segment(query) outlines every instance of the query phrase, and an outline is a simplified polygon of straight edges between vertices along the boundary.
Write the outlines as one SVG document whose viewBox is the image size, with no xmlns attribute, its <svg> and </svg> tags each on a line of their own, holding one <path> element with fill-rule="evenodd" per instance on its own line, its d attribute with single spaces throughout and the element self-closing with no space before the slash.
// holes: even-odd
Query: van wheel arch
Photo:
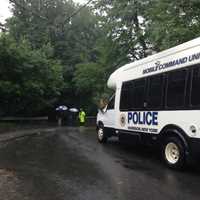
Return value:
<svg viewBox="0 0 200 200">
<path fill-rule="evenodd" d="M 106 143 L 108 138 L 107 139 L 107 135 L 106 135 L 103 122 L 99 121 L 96 129 L 97 133 L 97 138 L 100 144 L 101 143 Z"/>
<path fill-rule="evenodd" d="M 102 121 L 99 121 L 97 124 L 96 130 L 97 128 L 97 131 L 100 127 L 104 128 L 104 125 Z"/>
<path fill-rule="evenodd" d="M 98 124 L 98 126 L 103 126 L 104 125 L 102 121 L 99 121 Z"/>
<path fill-rule="evenodd" d="M 160 145 L 163 159 L 168 166 L 172 168 L 180 168 L 184 167 L 185 164 L 183 164 L 187 161 L 187 157 L 189 154 L 189 146 L 187 140 L 187 136 L 186 134 L 181 128 L 174 125 L 168 125 L 170 126 L 166 126 L 162 131 L 160 137 Z M 178 154 L 177 154 L 179 159 L 175 160 L 177 159 L 173 160 L 174 151 L 173 153 L 170 153 L 170 151 L 173 151 L 172 146 L 177 148 Z M 173 161 L 172 163 L 170 162 Z"/>
<path fill-rule="evenodd" d="M 172 136 L 177 137 L 180 139 L 186 148 L 187 151 L 189 151 L 189 146 L 187 141 L 187 137 L 188 137 L 186 134 L 179 126 L 171 124 L 172 125 L 168 125 L 166 126 L 161 130 L 159 138 L 160 142 L 164 142 L 162 141 L 166 139 L 165 138 Z"/>
</svg>

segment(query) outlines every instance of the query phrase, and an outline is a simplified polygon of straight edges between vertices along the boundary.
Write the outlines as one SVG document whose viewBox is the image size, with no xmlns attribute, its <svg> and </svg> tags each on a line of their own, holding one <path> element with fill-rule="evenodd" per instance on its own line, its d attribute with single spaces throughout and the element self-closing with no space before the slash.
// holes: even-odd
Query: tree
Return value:
<svg viewBox="0 0 200 200">
<path fill-rule="evenodd" d="M 14 15 L 8 21 L 8 26 L 10 33 L 18 42 L 21 38 L 25 38 L 29 41 L 33 48 L 38 48 L 42 47 L 45 43 L 51 42 L 51 44 L 54 44 L 57 37 L 61 36 L 64 28 L 69 25 L 69 21 L 65 21 L 66 17 L 71 15 L 74 11 L 75 7 L 73 1 L 55 0 L 56 1 L 48 0 L 9 0 L 13 5 L 12 11 Z"/>
<path fill-rule="evenodd" d="M 59 95 L 62 88 L 63 82 L 62 71 L 62 67 L 59 62 L 52 58 L 51 49 L 50 45 L 43 46 L 42 50 L 32 50 L 31 46 L 26 40 L 22 40 L 20 43 L 16 43 L 14 39 L 8 35 L 2 35 L 0 38 L 0 78 L 1 112 L 7 115 L 24 115 L 31 116 L 36 115 L 53 105 Z"/>
<path fill-rule="evenodd" d="M 93 62 L 97 59 L 96 52 L 96 42 L 102 35 L 101 30 L 98 24 L 97 18 L 87 6 L 71 18 L 70 17 L 74 12 L 80 8 L 80 6 L 73 3 L 72 1 L 58 0 L 53 1 L 49 0 L 19 0 L 14 4 L 13 11 L 13 16 L 8 23 L 10 33 L 17 41 L 21 38 L 27 38 L 33 48 L 39 49 L 47 43 L 50 43 L 54 50 L 54 58 L 59 59 L 63 67 L 63 75 L 65 82 L 65 86 L 58 101 L 61 103 L 72 104 L 72 102 L 78 106 L 81 98 L 79 94 L 74 95 L 74 91 L 78 91 L 73 82 L 74 75 L 76 68 L 75 66 L 81 63 Z"/>
<path fill-rule="evenodd" d="M 106 83 L 110 74 L 119 67 L 126 63 L 138 60 L 145 57 L 154 50 L 158 52 L 164 49 L 174 46 L 198 36 L 199 34 L 200 3 L 196 0 L 189 0 L 175 1 L 167 0 L 163 1 L 155 0 L 145 0 L 141 1 L 137 0 L 115 0 L 111 1 L 103 0 L 94 2 L 92 7 L 87 7 L 80 9 L 80 6 L 69 0 L 10 0 L 13 4 L 13 17 L 8 22 L 7 26 L 9 30 L 9 34 L 14 38 L 16 43 L 28 40 L 30 51 L 42 53 L 47 50 L 47 60 L 55 61 L 59 66 L 62 65 L 62 75 L 64 80 L 64 84 L 56 89 L 61 93 L 54 102 L 67 104 L 73 106 L 87 105 L 88 109 L 94 112 L 96 108 L 97 99 L 103 96 L 109 96 L 111 92 L 107 90 Z M 29 56 L 31 61 L 34 62 L 32 56 Z M 42 59 L 41 63 L 47 63 Z M 44 78 L 44 86 L 47 83 Z M 72 14 L 78 10 L 77 14 Z M 41 74 L 46 72 L 42 70 Z M 10 87 L 9 84 L 4 87 Z"/>
<path fill-rule="evenodd" d="M 86 102 L 88 102 L 94 111 L 99 103 L 100 99 L 104 98 L 108 99 L 113 92 L 107 88 L 107 81 L 111 73 L 117 69 L 120 65 L 122 65 L 128 61 L 126 57 L 122 59 L 120 57 L 118 60 L 118 56 L 120 53 L 120 48 L 118 51 L 117 49 L 114 42 L 109 38 L 100 38 L 96 46 L 96 58 L 95 62 L 86 62 L 76 65 L 76 70 L 75 72 L 73 81 L 75 85 L 76 90 L 82 97 L 82 99 L 86 99 Z M 90 100 L 88 100 L 88 97 L 90 97 Z M 115 51 L 112 50 L 115 49 Z"/>
<path fill-rule="evenodd" d="M 144 11 L 148 0 L 140 1 L 136 0 L 132 1 L 128 0 L 124 1 L 116 0 L 114 1 L 103 1 L 97 2 L 97 8 L 101 10 L 100 14 L 102 17 L 102 24 L 107 27 L 107 30 L 110 37 L 117 43 L 119 48 L 124 52 L 124 56 L 128 57 L 131 60 L 137 60 L 147 56 L 146 51 L 149 47 L 148 39 L 147 39 L 145 30 L 146 24 L 146 20 Z"/>
<path fill-rule="evenodd" d="M 146 10 L 146 14 L 148 21 L 147 30 L 149 39 L 153 45 L 156 51 L 160 51 L 177 45 L 195 38 L 199 36 L 200 32 L 200 2 L 195 0 L 189 0 L 175 1 L 167 0 L 163 1 L 155 0 L 151 0 Z"/>
</svg>

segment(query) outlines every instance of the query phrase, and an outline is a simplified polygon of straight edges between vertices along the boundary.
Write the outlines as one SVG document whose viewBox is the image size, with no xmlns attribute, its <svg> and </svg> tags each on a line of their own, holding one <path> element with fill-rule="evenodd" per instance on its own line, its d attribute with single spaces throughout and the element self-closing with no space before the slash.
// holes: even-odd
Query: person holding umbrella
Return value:
<svg viewBox="0 0 200 200">
<path fill-rule="evenodd" d="M 58 126 L 62 126 L 65 112 L 68 110 L 68 107 L 64 105 L 62 105 L 56 108 L 57 113 L 58 125 Z"/>
<path fill-rule="evenodd" d="M 78 116 L 77 118 L 79 111 L 77 108 L 70 108 L 69 111 L 69 125 L 73 126 L 77 126 L 77 120 Z"/>
<path fill-rule="evenodd" d="M 86 118 L 86 114 L 82 108 L 80 108 L 79 116 L 79 120 L 80 126 L 84 126 L 85 124 Z"/>
</svg>

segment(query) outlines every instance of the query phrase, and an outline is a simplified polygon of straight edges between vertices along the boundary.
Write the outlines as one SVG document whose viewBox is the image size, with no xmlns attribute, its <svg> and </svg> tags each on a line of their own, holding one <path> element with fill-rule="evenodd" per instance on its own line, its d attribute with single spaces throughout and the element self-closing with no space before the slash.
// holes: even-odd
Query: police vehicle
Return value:
<svg viewBox="0 0 200 200">
<path fill-rule="evenodd" d="M 103 109 L 99 110 L 97 117 L 97 136 L 100 143 L 106 142 L 109 137 L 114 135 L 119 137 L 119 140 L 129 139 L 130 137 L 134 139 L 133 141 L 138 141 L 145 144 L 159 145 L 164 160 L 167 165 L 173 168 L 179 168 L 183 167 L 189 158 L 200 155 L 200 37 L 193 40 L 138 61 L 128 64 L 116 70 L 110 77 L 107 83 L 108 87 L 115 91 L 107 106 Z"/>
</svg>

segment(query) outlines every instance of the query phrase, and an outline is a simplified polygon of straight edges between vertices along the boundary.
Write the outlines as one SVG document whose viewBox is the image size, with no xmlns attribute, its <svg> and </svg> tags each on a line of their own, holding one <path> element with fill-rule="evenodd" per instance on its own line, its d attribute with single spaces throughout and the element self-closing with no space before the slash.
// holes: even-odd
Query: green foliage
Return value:
<svg viewBox="0 0 200 200">
<path fill-rule="evenodd" d="M 61 94 L 56 103 L 66 104 L 73 106 L 79 106 L 81 103 L 82 95 L 76 87 L 73 81 L 75 75 L 76 65 L 87 62 L 94 62 L 96 59 L 96 53 L 95 46 L 98 38 L 102 37 L 100 29 L 98 25 L 97 17 L 91 12 L 90 8 L 81 9 L 81 11 L 71 19 L 69 17 L 75 10 L 79 9 L 79 5 L 75 5 L 72 1 L 54 0 L 56 1 L 48 0 L 17 0 L 15 1 L 23 5 L 23 7 L 18 6 L 18 4 L 14 4 L 13 11 L 14 16 L 9 20 L 7 25 L 9 29 L 10 34 L 14 37 L 17 42 L 24 38 L 29 41 L 31 46 L 35 49 L 40 49 L 49 44 L 53 49 L 53 55 L 51 51 L 52 58 L 60 60 L 63 67 L 64 86 L 62 90 Z M 92 99 L 89 97 L 85 99 Z"/>
<path fill-rule="evenodd" d="M 104 70 L 96 63 L 86 63 L 82 64 L 78 64 L 77 66 L 77 70 L 76 70 L 74 79 L 76 88 L 81 92 L 83 91 L 86 92 L 93 92 L 98 91 L 102 88 L 102 84 L 100 82 L 105 80 L 102 80 L 102 74 Z"/>
<path fill-rule="evenodd" d="M 106 86 L 107 79 L 112 72 L 124 64 L 148 56 L 148 52 L 163 50 L 179 44 L 199 36 L 200 32 L 200 2 L 197 0 L 183 0 L 179 1 L 165 0 L 116 0 L 110 1 L 104 0 L 93 2 L 92 7 L 86 7 L 71 18 L 68 17 L 81 7 L 70 0 L 16 0 L 16 4 L 13 3 L 13 16 L 8 20 L 7 27 L 9 30 L 9 35 L 0 35 L 0 93 L 3 97 L 0 101 L 2 110 L 8 114 L 13 115 L 25 113 L 29 115 L 35 114 L 54 104 L 62 103 L 67 105 L 85 107 L 90 113 L 95 113 L 96 109 L 96 105 L 101 97 L 108 97 L 111 93 Z"/>
<path fill-rule="evenodd" d="M 124 53 L 123 58 L 125 55 L 131 60 L 137 60 L 142 58 L 146 56 L 146 51 L 148 47 L 148 44 L 146 36 L 145 28 L 146 24 L 145 23 L 145 19 L 144 10 L 149 0 L 145 0 L 141 1 L 137 0 L 130 1 L 130 0 L 123 1 L 119 0 L 112 1 L 97 1 L 97 9 L 101 9 L 100 15 L 103 13 L 102 23 L 106 28 L 110 37 L 115 41 L 119 49 L 121 49 Z"/>
<path fill-rule="evenodd" d="M 96 102 L 91 98 L 95 96 L 96 96 L 98 92 L 103 91 L 104 83 L 105 80 L 102 79 L 104 71 L 97 63 L 86 63 L 82 64 L 78 64 L 76 67 L 76 71 L 75 72 L 73 82 L 74 80 L 74 87 L 76 88 L 76 92 L 77 92 L 81 99 L 80 105 L 82 106 L 80 107 L 87 107 L 91 109 L 92 111 L 96 106 Z"/>
<path fill-rule="evenodd" d="M 42 50 L 32 50 L 29 44 L 26 40 L 21 41 L 20 43 L 16 43 L 14 39 L 8 35 L 2 35 L 0 38 L 0 78 L 1 112 L 7 115 L 33 115 L 37 114 L 41 111 L 46 109 L 54 103 L 55 99 L 60 93 L 62 89 L 63 81 L 62 72 L 62 68 L 58 61 L 50 58 L 52 54 L 46 54 L 51 50 L 49 45 L 43 47 Z"/>
<path fill-rule="evenodd" d="M 147 30 L 149 39 L 153 45 L 155 50 L 158 51 L 166 49 L 177 45 L 195 38 L 199 36 L 200 32 L 200 2 L 196 0 L 188 1 L 189 0 L 175 1 L 167 0 L 163 1 L 155 0 L 151 0 L 146 11 L 146 15 L 148 19 L 148 23 Z"/>
</svg>

